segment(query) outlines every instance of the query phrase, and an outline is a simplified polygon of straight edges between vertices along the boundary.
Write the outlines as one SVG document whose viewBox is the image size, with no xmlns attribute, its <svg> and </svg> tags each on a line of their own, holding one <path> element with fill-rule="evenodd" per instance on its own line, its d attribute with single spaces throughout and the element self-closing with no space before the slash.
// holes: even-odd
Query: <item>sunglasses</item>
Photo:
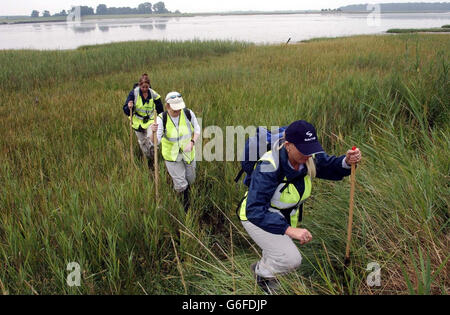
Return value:
<svg viewBox="0 0 450 315">
<path fill-rule="evenodd" d="M 167 98 L 168 99 L 166 100 L 171 99 L 181 98 L 183 96 L 179 93 L 174 95 L 173 95 Z"/>
</svg>

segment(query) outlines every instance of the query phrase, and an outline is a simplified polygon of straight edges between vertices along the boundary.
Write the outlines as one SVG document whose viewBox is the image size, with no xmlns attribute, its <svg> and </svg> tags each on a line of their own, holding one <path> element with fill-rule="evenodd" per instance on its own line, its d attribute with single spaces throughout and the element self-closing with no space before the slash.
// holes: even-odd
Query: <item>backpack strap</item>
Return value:
<svg viewBox="0 0 450 315">
<path fill-rule="evenodd" d="M 285 184 L 281 190 L 280 189 L 280 193 L 283 193 L 289 186 L 289 185 L 293 183 L 293 181 L 283 180 L 280 182 Z"/>
<path fill-rule="evenodd" d="M 168 112 L 166 111 L 162 113 L 163 129 L 163 134 L 167 133 L 166 132 L 166 128 L 168 119 Z M 185 114 L 191 124 L 192 124 L 191 119 L 192 121 L 192 117 L 189 109 L 185 108 L 184 111 Z"/>
<path fill-rule="evenodd" d="M 296 206 L 296 207 L 289 209 L 280 210 L 280 211 L 288 223 L 291 219 L 290 215 L 293 209 L 298 209 L 299 213 L 299 216 L 298 223 L 301 223 L 303 220 L 303 203 L 300 203 L 302 204 Z"/>
<path fill-rule="evenodd" d="M 281 183 L 285 183 L 284 187 L 279 191 L 282 193 L 287 189 L 289 185 L 302 176 L 303 175 L 300 175 L 296 177 L 290 181 L 283 180 Z M 316 154 L 315 153 L 312 157 L 315 163 L 316 158 Z"/>
<path fill-rule="evenodd" d="M 235 183 L 238 183 L 240 180 L 242 176 L 245 172 L 243 168 L 241 168 L 241 169 L 235 179 L 234 178 Z"/>
<path fill-rule="evenodd" d="M 163 135 L 167 134 L 166 133 L 166 129 L 168 117 L 168 112 L 166 111 L 162 113 L 163 130 Z"/>
<path fill-rule="evenodd" d="M 188 108 L 184 108 L 183 110 L 185 114 L 185 115 L 188 119 L 188 120 L 192 125 L 191 118 L 192 120 L 191 112 Z"/>
</svg>

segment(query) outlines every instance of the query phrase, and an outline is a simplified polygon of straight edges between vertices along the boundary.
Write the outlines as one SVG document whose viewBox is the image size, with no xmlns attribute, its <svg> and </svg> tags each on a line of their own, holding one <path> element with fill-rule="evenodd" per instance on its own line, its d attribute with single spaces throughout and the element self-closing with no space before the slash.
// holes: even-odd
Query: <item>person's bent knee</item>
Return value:
<svg viewBox="0 0 450 315">
<path fill-rule="evenodd" d="M 142 142 L 138 141 L 141 149 L 144 155 L 148 158 L 150 158 L 153 154 L 154 156 L 154 151 L 152 150 L 152 146 L 151 146 L 147 143 Z"/>
<path fill-rule="evenodd" d="M 287 254 L 285 262 L 286 267 L 289 271 L 292 270 L 298 269 L 300 266 L 302 261 L 302 257 L 300 253 L 297 251 L 298 252 L 294 252 Z"/>
</svg>

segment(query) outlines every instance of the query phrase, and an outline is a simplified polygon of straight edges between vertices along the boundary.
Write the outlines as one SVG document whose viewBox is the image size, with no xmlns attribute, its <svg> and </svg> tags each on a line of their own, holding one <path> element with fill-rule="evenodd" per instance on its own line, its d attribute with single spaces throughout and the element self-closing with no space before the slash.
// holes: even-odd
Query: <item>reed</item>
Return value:
<svg viewBox="0 0 450 315">
<path fill-rule="evenodd" d="M 0 122 L 2 134 L 0 144 L 0 293 L 9 294 L 261 294 L 253 281 L 249 265 L 259 257 L 233 211 L 246 190 L 232 181 L 240 166 L 235 162 L 199 162 L 191 212 L 187 218 L 161 162 L 160 207 L 155 207 L 154 186 L 136 143 L 134 148 L 136 164 L 130 173 L 129 126 L 121 108 L 134 83 L 144 71 L 150 74 L 153 88 L 162 95 L 173 90 L 181 91 L 187 104 L 203 121 L 203 126 L 284 126 L 296 119 L 310 120 L 317 128 L 322 144 L 330 154 L 341 155 L 355 144 L 363 151 L 364 161 L 358 170 L 352 244 L 352 265 L 343 272 L 349 189 L 348 179 L 339 183 L 320 181 L 314 183 L 313 197 L 306 205 L 303 226 L 312 232 L 314 239 L 310 245 L 300 247 L 304 261 L 299 271 L 281 278 L 282 294 L 448 294 L 449 282 L 448 268 L 449 250 L 448 224 L 449 212 L 449 80 L 448 76 L 450 43 L 448 35 L 409 34 L 396 36 L 361 36 L 286 46 L 257 46 L 246 43 L 224 42 L 137 42 L 85 47 L 72 51 L 0 51 Z M 381 267 L 382 287 L 371 288 L 366 285 L 366 265 L 377 261 Z M 81 287 L 68 287 L 66 265 L 78 261 L 82 270 Z"/>
</svg>

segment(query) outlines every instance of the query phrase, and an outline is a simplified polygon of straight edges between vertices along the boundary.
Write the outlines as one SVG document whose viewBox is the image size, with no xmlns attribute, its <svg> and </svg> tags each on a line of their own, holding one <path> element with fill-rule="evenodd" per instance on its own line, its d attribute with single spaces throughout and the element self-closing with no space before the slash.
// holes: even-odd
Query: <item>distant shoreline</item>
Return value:
<svg viewBox="0 0 450 315">
<path fill-rule="evenodd" d="M 7 25 L 21 24 L 44 23 L 50 23 L 67 22 L 67 16 L 62 16 L 60 17 L 45 17 L 33 18 L 29 17 L 25 18 L 13 17 L 12 18 L 2 17 L 0 19 L 0 24 Z M 92 20 L 115 19 L 140 18 L 153 18 L 176 17 L 189 17 L 193 15 L 187 14 L 154 14 L 150 15 L 140 14 L 131 14 L 129 15 L 97 15 L 83 16 L 81 21 Z"/>
<path fill-rule="evenodd" d="M 157 18 L 180 17 L 213 16 L 260 15 L 288 15 L 303 14 L 307 15 L 311 14 L 332 15 L 343 15 L 366 14 L 371 14 L 367 11 L 355 12 L 317 11 L 283 11 L 261 12 L 256 11 L 254 12 L 226 12 L 204 13 L 156 14 L 141 14 L 119 15 L 91 15 L 82 17 L 82 21 L 91 20 L 118 19 L 149 18 L 147 19 Z M 30 24 L 37 23 L 58 23 L 67 21 L 67 17 L 63 16 L 61 17 L 40 17 L 36 18 L 26 17 L 21 18 L 19 17 L 0 17 L 0 25 Z M 438 13 L 450 13 L 450 11 L 415 11 L 413 12 L 381 12 L 381 14 L 415 14 Z"/>
<path fill-rule="evenodd" d="M 416 33 L 450 33 L 450 25 L 444 25 L 440 28 L 395 28 L 387 30 L 386 33 L 391 34 L 395 34 Z"/>
<path fill-rule="evenodd" d="M 291 41 L 289 44 L 285 43 L 273 43 L 268 46 L 279 46 L 298 45 L 324 41 L 355 38 L 361 37 L 382 36 L 394 36 L 411 34 L 416 33 L 416 34 L 433 35 L 449 35 L 450 32 L 446 30 L 440 32 L 427 30 L 420 30 L 418 29 L 413 32 L 411 30 L 413 29 L 405 29 L 405 32 L 385 32 L 374 34 L 363 34 L 347 35 L 332 37 L 317 37 L 303 40 L 295 41 Z M 137 40 L 133 41 L 121 41 L 117 42 L 103 43 L 87 45 L 82 45 L 75 48 L 65 49 L 28 49 L 24 48 L 14 49 L 0 49 L 0 53 L 3 51 L 13 51 L 17 52 L 24 51 L 33 51 L 37 52 L 42 51 L 71 51 L 82 50 L 88 48 L 96 47 L 99 48 L 105 46 L 116 45 L 120 45 L 126 43 L 130 44 L 147 42 L 148 40 Z M 258 46 L 258 43 L 240 41 L 240 43 L 245 43 Z M 159 42 L 163 42 L 163 40 L 150 40 L 150 41 Z M 206 43 L 211 40 L 205 40 Z M 223 42 L 227 42 L 225 39 Z"/>
</svg>

